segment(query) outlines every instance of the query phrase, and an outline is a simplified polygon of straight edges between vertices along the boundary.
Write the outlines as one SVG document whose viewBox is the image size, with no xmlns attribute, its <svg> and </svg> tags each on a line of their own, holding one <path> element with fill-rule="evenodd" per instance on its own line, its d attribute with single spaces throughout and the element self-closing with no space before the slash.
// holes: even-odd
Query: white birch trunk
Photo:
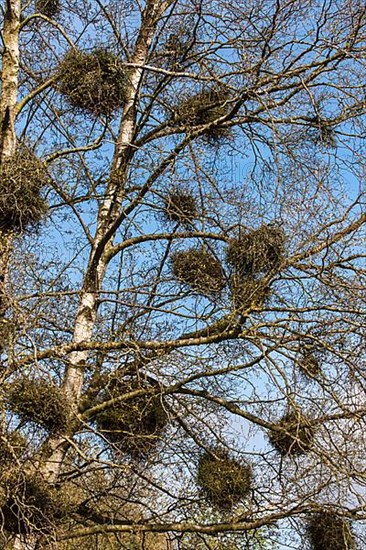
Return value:
<svg viewBox="0 0 366 550">
<path fill-rule="evenodd" d="M 2 79 L 2 91 L 0 101 L 0 164 L 13 156 L 16 148 L 15 121 L 15 112 L 17 101 L 19 62 L 19 35 L 20 13 L 20 0 L 7 0 L 5 8 L 3 34 L 3 49 L 1 79 Z M 0 231 L 0 315 L 3 315 L 6 310 L 6 289 L 8 274 L 8 268 L 12 245 L 12 236 Z"/>
<path fill-rule="evenodd" d="M 130 153 L 131 149 L 130 145 L 133 137 L 136 119 L 135 107 L 143 70 L 141 67 L 135 67 L 129 74 L 129 87 L 127 91 L 127 97 L 111 170 L 110 182 L 106 191 L 106 196 L 99 212 L 95 241 L 89 262 L 89 268 L 86 274 L 84 292 L 81 297 L 75 323 L 73 342 L 76 344 L 87 341 L 91 338 L 96 318 L 96 303 L 107 265 L 103 253 L 96 266 L 94 263 L 94 255 L 115 217 L 119 212 L 119 208 L 124 192 L 124 186 L 128 173 L 128 165 L 124 164 Z M 169 3 L 162 3 L 156 0 L 152 2 L 148 2 L 135 52 L 131 59 L 131 63 L 142 66 L 145 64 L 154 33 L 158 17 L 164 12 Z M 69 366 L 65 375 L 64 386 L 66 393 L 77 403 L 82 386 L 84 375 L 83 366 L 88 356 L 88 351 L 75 351 L 70 355 Z M 88 281 L 93 281 L 94 288 L 89 288 Z M 112 176 L 118 172 L 118 181 Z M 105 243 L 106 248 L 111 243 Z"/>
<path fill-rule="evenodd" d="M 4 47 L 2 59 L 2 93 L 0 101 L 0 158 L 1 162 L 13 156 L 16 146 L 15 123 L 15 110 L 17 102 L 19 64 L 19 35 L 20 13 L 20 0 L 7 0 L 5 10 L 3 34 Z"/>
</svg>

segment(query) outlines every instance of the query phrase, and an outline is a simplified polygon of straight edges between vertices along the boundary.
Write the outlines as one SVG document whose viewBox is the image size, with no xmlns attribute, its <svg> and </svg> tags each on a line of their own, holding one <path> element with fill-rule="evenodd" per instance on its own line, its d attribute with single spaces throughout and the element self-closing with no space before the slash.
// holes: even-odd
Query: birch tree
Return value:
<svg viewBox="0 0 366 550">
<path fill-rule="evenodd" d="M 308 544 L 310 549 L 363 547 L 365 460 L 365 163 L 364 159 L 366 8 L 360 1 L 265 1 L 165 0 L 90 2 L 5 0 L 2 7 L 2 58 L 0 116 L 0 329 L 1 369 L 0 498 L 3 546 L 11 549 L 144 548 L 262 548 Z"/>
</svg>

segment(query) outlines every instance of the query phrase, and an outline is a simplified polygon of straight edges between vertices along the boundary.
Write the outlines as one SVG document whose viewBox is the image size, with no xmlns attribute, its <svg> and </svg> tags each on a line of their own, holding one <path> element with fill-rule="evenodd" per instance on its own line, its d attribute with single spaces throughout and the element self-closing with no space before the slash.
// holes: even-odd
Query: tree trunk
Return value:
<svg viewBox="0 0 366 550">
<path fill-rule="evenodd" d="M 15 154 L 16 146 L 15 123 L 15 112 L 17 100 L 19 62 L 19 36 L 20 14 L 20 0 L 7 0 L 5 8 L 3 35 L 3 45 L 2 72 L 1 76 L 2 82 L 2 92 L 0 102 L 0 165 Z M 0 316 L 3 316 L 7 308 L 6 291 L 8 272 L 8 268 L 12 245 L 12 238 L 11 234 L 4 232 L 0 228 Z"/>
<path fill-rule="evenodd" d="M 22 537 L 19 536 L 14 540 L 13 545 L 13 550 L 35 550 L 36 546 L 36 543 L 33 538 L 28 540 L 27 540 Z"/>
<path fill-rule="evenodd" d="M 13 156 L 16 146 L 15 123 L 15 112 L 17 100 L 19 62 L 19 36 L 20 14 L 20 0 L 7 0 L 5 10 L 3 36 L 4 50 L 3 54 L 2 77 L 2 93 L 0 103 L 0 158 L 1 162 Z"/>
</svg>

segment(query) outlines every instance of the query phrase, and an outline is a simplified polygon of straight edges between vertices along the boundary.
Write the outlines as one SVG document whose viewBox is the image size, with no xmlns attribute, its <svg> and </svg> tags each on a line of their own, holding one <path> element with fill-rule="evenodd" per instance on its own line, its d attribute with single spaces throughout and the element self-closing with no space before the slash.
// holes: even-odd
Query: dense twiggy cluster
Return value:
<svg viewBox="0 0 366 550">
<path fill-rule="evenodd" d="M 10 463 L 14 463 L 22 454 L 27 444 L 25 437 L 17 431 L 8 432 L 2 431 L 0 433 L 0 462 L 2 466 L 6 466 Z"/>
<path fill-rule="evenodd" d="M 61 389 L 50 381 L 43 378 L 36 379 L 32 379 L 25 377 L 21 377 L 9 385 L 7 398 L 9 409 L 23 420 L 36 423 L 51 431 L 56 431 L 65 429 L 68 424 L 70 412 L 67 399 Z"/>
<path fill-rule="evenodd" d="M 190 55 L 192 51 L 192 38 L 188 29 L 181 28 L 179 29 L 175 29 L 175 32 L 168 35 L 162 45 L 162 47 L 155 52 L 155 56 L 160 65 L 168 69 L 179 70 L 183 66 L 185 61 Z"/>
<path fill-rule="evenodd" d="M 233 239 L 229 245 L 227 252 L 227 259 L 228 263 L 234 266 L 237 272 L 244 276 L 252 275 L 257 273 L 268 272 L 278 268 L 280 265 L 284 255 L 285 236 L 283 230 L 279 227 L 275 225 L 264 225 L 257 229 L 249 232 L 236 239 Z"/>
<path fill-rule="evenodd" d="M 197 477 L 197 483 L 198 485 L 209 502 L 216 507 L 223 510 L 229 510 L 242 499 L 246 497 L 250 492 L 252 481 L 252 469 L 249 463 L 241 463 L 230 457 L 225 449 L 213 449 L 210 453 L 206 452 L 201 456 L 198 464 Z"/>
<path fill-rule="evenodd" d="M 157 444 L 162 433 L 168 422 L 168 417 L 161 395 L 145 394 L 116 402 L 96 415 L 95 420 L 98 429 L 106 440 L 110 442 L 116 449 L 137 458 L 146 456 L 153 447 Z M 149 384 L 134 380 L 124 381 L 114 380 L 109 383 L 109 388 L 101 396 L 101 402 L 116 399 L 137 390 L 152 390 Z"/>
<path fill-rule="evenodd" d="M 37 226 L 44 217 L 47 211 L 47 204 L 41 193 L 42 189 L 50 183 L 50 179 L 45 166 L 32 152 L 25 148 L 18 150 L 14 156 L 3 162 L 0 168 L 0 230 L 4 232 L 20 232 Z"/>
<path fill-rule="evenodd" d="M 308 134 L 311 140 L 317 145 L 321 145 L 325 147 L 334 148 L 338 145 L 337 144 L 336 135 L 333 127 L 331 123 L 324 119 L 320 117 L 316 117 L 312 125 L 308 130 Z"/>
<path fill-rule="evenodd" d="M 2 505 L 0 512 L 2 526 L 5 531 L 16 534 L 28 534 L 35 531 L 39 534 L 48 534 L 55 528 L 58 523 L 68 516 L 70 512 L 71 505 L 65 494 L 53 487 L 39 474 L 33 474 L 21 475 L 14 470 L 7 480 L 5 486 L 5 490 L 6 498 Z"/>
<path fill-rule="evenodd" d="M 310 542 L 312 550 L 356 550 L 357 547 L 354 535 L 352 531 L 350 522 L 346 519 L 341 517 L 330 511 L 324 511 L 312 515 L 308 520 L 306 525 L 308 538 Z"/>
<path fill-rule="evenodd" d="M 235 312 L 244 313 L 248 310 L 253 309 L 261 309 L 270 295 L 270 288 L 267 283 L 259 279 L 256 279 L 252 277 L 245 277 L 234 275 L 231 280 L 231 286 L 230 284 L 233 305 Z"/>
<path fill-rule="evenodd" d="M 309 350 L 304 349 L 301 354 L 300 358 L 298 360 L 297 365 L 301 373 L 305 375 L 306 377 L 313 378 L 317 376 L 321 373 L 321 364 L 319 359 L 315 353 Z"/>
<path fill-rule="evenodd" d="M 220 262 L 213 254 L 202 248 L 193 248 L 188 250 L 175 253 L 172 258 L 173 274 L 179 281 L 191 287 L 191 289 L 204 295 L 215 293 L 221 291 L 224 287 L 226 282 L 223 270 Z"/>
<path fill-rule="evenodd" d="M 59 66 L 57 84 L 58 89 L 68 100 L 73 107 L 86 111 L 96 116 L 105 115 L 109 116 L 123 105 L 126 99 L 127 75 L 122 63 L 117 56 L 105 49 L 96 49 L 89 53 L 72 48 L 65 56 Z"/>
<path fill-rule="evenodd" d="M 188 190 L 184 189 L 175 188 L 166 196 L 164 207 L 164 213 L 167 220 L 172 222 L 176 222 L 187 225 L 194 221 L 198 216 L 198 210 L 196 200 L 192 193 Z"/>
<path fill-rule="evenodd" d="M 313 443 L 314 435 L 314 428 L 306 417 L 302 414 L 298 412 L 288 412 L 275 426 L 276 429 L 272 429 L 269 433 L 269 439 L 274 448 L 282 455 L 291 455 L 302 454 L 308 451 Z"/>
<path fill-rule="evenodd" d="M 230 105 L 229 103 L 230 95 L 226 89 L 213 89 L 204 91 L 190 97 L 175 107 L 173 119 L 173 124 L 177 126 L 187 127 L 203 126 L 212 123 L 230 113 Z M 230 136 L 231 132 L 230 128 L 218 124 L 210 127 L 205 130 L 202 136 L 209 142 L 217 142 Z"/>
<path fill-rule="evenodd" d="M 53 18 L 59 14 L 60 10 L 60 0 L 36 0 L 36 10 L 46 16 L 46 17 Z"/>
</svg>

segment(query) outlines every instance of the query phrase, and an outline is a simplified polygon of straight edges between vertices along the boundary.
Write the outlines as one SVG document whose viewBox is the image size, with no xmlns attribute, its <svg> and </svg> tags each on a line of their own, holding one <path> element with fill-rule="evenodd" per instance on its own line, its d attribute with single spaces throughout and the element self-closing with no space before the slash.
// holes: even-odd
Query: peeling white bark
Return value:
<svg viewBox="0 0 366 550">
<path fill-rule="evenodd" d="M 2 81 L 2 89 L 0 101 L 0 164 L 14 155 L 16 148 L 15 121 L 15 114 L 17 101 L 19 62 L 19 35 L 20 13 L 20 0 L 7 0 L 5 8 L 3 35 L 3 47 L 1 79 Z M 1 244 L 0 257 L 0 314 L 3 314 L 6 309 L 6 288 L 8 273 L 8 267 L 12 246 L 12 235 L 5 234 L 0 231 L 0 240 Z"/>
<path fill-rule="evenodd" d="M 13 548 L 13 550 L 35 550 L 36 544 L 37 543 L 33 540 L 26 540 L 22 537 L 17 537 L 12 544 Z"/>
<path fill-rule="evenodd" d="M 0 102 L 0 160 L 3 161 L 7 158 L 13 156 L 16 146 L 15 123 L 15 115 L 17 100 L 18 83 L 19 61 L 19 35 L 20 13 L 20 0 L 7 0 L 5 10 L 3 34 L 4 49 L 2 59 L 2 92 Z"/>
</svg>

